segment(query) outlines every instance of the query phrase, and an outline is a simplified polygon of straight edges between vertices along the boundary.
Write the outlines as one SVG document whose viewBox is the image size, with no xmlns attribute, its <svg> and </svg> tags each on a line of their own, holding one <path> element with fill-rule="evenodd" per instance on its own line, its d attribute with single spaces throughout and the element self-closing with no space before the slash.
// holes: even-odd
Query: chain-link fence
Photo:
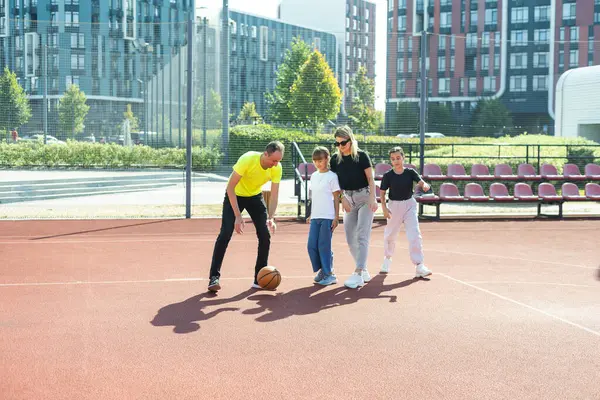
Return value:
<svg viewBox="0 0 600 400">
<path fill-rule="evenodd" d="M 588 139 L 599 140 L 591 123 L 586 140 L 554 137 L 555 86 L 561 75 L 569 69 L 595 64 L 600 58 L 600 39 L 582 26 L 556 27 L 556 41 L 545 24 L 528 27 L 507 24 L 492 13 L 492 3 L 477 12 L 461 8 L 461 23 L 442 12 L 432 20 L 438 25 L 423 35 L 410 32 L 402 2 L 389 1 L 386 18 L 376 18 L 376 6 L 370 2 L 349 2 L 332 14 L 304 16 L 287 1 L 282 2 L 279 20 L 227 9 L 211 2 L 205 7 L 185 0 L 115 1 L 0 0 L 0 168 L 0 217 L 161 216 L 181 217 L 186 211 L 186 189 L 191 188 L 191 215 L 218 215 L 232 165 L 246 151 L 262 151 L 269 140 L 281 140 L 289 151 L 293 142 L 323 144 L 332 149 L 332 131 L 339 125 L 350 124 L 365 149 L 382 149 L 376 160 L 384 163 L 387 148 L 398 144 L 408 149 L 415 166 L 430 161 L 490 160 L 502 143 L 514 145 L 555 145 L 538 151 L 546 159 L 555 160 L 558 167 L 577 156 L 593 163 L 600 154 Z M 280 212 L 294 214 L 296 166 L 284 156 L 284 182 Z M 375 48 L 380 25 L 386 25 L 384 48 Z M 375 76 L 385 82 L 385 93 L 376 92 Z M 191 174 L 186 174 L 187 154 L 191 154 Z M 427 146 L 420 148 L 420 131 L 424 132 Z M 386 64 L 385 73 L 375 73 L 377 65 Z M 311 149 L 300 145 L 308 161 Z M 339 21 L 326 26 L 330 15 Z M 501 154 L 514 156 L 505 147 Z M 427 79 L 422 85 L 422 66 Z"/>
</svg>

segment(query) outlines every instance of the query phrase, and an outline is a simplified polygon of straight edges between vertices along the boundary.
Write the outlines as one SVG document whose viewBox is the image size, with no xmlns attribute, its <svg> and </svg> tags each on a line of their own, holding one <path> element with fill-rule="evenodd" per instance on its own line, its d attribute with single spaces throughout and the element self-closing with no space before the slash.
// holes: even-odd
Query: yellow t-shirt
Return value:
<svg viewBox="0 0 600 400">
<path fill-rule="evenodd" d="M 260 160 L 261 152 L 249 151 L 241 156 L 233 167 L 235 172 L 242 176 L 235 189 L 236 196 L 249 197 L 260 194 L 263 185 L 268 182 L 280 183 L 282 175 L 282 168 L 281 163 L 274 167 L 264 170 L 260 164 Z"/>
</svg>

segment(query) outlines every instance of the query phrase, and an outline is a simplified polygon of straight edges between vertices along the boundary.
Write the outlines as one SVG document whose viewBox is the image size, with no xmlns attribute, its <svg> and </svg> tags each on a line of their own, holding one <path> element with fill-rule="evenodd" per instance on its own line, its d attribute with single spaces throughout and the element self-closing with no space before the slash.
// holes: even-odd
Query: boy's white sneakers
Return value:
<svg viewBox="0 0 600 400">
<path fill-rule="evenodd" d="M 380 272 L 385 274 L 389 273 L 390 268 L 392 260 L 391 258 L 384 258 L 384 260 L 381 267 Z"/>
<path fill-rule="evenodd" d="M 424 264 L 419 264 L 416 268 L 416 278 L 423 278 L 432 275 L 432 271 L 427 268 Z"/>
</svg>

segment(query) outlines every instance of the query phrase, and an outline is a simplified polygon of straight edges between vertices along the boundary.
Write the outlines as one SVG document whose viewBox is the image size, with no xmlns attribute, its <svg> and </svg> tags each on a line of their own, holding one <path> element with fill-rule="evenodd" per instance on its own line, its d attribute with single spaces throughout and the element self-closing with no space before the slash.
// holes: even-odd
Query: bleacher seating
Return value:
<svg viewBox="0 0 600 400">
<path fill-rule="evenodd" d="M 584 169 L 584 173 L 587 179 L 590 180 L 596 180 L 600 181 L 600 165 L 590 163 L 586 165 Z"/>
<path fill-rule="evenodd" d="M 471 170 L 471 178 L 472 180 L 481 181 L 487 181 L 494 180 L 495 176 L 491 174 L 490 173 L 489 169 L 486 165 L 482 164 L 473 164 Z"/>
</svg>

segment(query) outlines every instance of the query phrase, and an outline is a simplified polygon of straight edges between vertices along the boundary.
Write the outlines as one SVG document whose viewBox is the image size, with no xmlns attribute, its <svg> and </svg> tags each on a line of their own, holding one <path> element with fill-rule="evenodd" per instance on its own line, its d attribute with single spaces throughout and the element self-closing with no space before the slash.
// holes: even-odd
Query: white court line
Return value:
<svg viewBox="0 0 600 400">
<path fill-rule="evenodd" d="M 39 286 L 59 286 L 82 285 L 99 285 L 122 284 L 155 283 L 185 282 L 208 281 L 208 278 L 171 278 L 148 280 L 118 280 L 96 281 L 75 281 L 53 282 L 32 282 L 10 283 L 0 283 L 0 287 L 16 287 Z M 255 278 L 247 276 L 249 277 L 242 277 L 220 278 L 221 281 L 233 281 L 246 280 L 250 282 Z M 315 275 L 288 276 L 283 274 L 282 279 L 313 279 Z M 414 277 L 414 273 L 388 273 L 387 276 L 409 276 Z M 338 277 L 343 277 L 350 276 L 350 274 L 337 274 Z"/>
<path fill-rule="evenodd" d="M 128 243 L 161 242 L 214 242 L 217 237 L 203 238 L 180 238 L 166 237 L 164 238 L 143 239 L 95 240 L 88 240 L 84 239 L 76 240 L 47 240 L 25 241 L 0 241 L 0 244 L 17 245 L 27 245 L 34 244 L 38 245 L 45 244 L 63 244 L 86 243 Z M 482 257 L 505 259 L 517 261 L 535 262 L 540 263 L 549 264 L 595 270 L 597 267 L 543 260 L 539 260 L 481 253 L 475 253 L 449 250 L 427 249 L 426 252 L 435 252 Z M 282 243 L 283 244 L 291 244 L 306 245 L 307 241 L 279 241 L 275 233 L 272 239 L 272 244 Z M 255 243 L 256 238 L 252 235 L 253 239 L 249 240 L 238 238 L 232 239 L 237 242 L 251 242 Z M 383 248 L 383 245 L 371 244 L 371 247 Z M 396 247 L 405 249 L 408 247 L 398 246 Z"/>
<path fill-rule="evenodd" d="M 529 285 L 541 285 L 558 286 L 577 287 L 592 288 L 596 288 L 597 286 L 588 285 L 580 284 L 562 283 L 546 282 L 541 282 L 519 281 L 469 281 L 466 283 L 473 284 L 506 284 Z"/>
<path fill-rule="evenodd" d="M 577 264 L 570 264 L 562 262 L 551 261 L 530 259 L 518 257 L 512 257 L 499 255 L 480 253 L 465 252 L 459 251 L 446 250 L 430 249 L 426 249 L 425 253 L 429 252 L 433 252 L 446 253 L 460 255 L 465 255 L 481 257 L 494 258 L 513 260 L 518 261 L 537 262 L 546 264 L 550 264 L 573 267 L 588 269 L 597 269 L 597 267 L 586 266 Z M 383 245 L 371 244 L 370 247 L 378 247 L 383 248 Z M 408 247 L 403 247 L 406 249 Z"/>
<path fill-rule="evenodd" d="M 597 336 L 600 337 L 600 332 L 591 329 L 563 318 L 534 307 L 510 298 L 491 291 L 477 286 L 467 282 L 452 277 L 443 273 L 438 273 L 435 275 L 440 275 L 450 280 L 472 288 L 509 302 L 513 303 L 520 306 L 534 311 L 564 323 L 580 329 Z"/>
</svg>

